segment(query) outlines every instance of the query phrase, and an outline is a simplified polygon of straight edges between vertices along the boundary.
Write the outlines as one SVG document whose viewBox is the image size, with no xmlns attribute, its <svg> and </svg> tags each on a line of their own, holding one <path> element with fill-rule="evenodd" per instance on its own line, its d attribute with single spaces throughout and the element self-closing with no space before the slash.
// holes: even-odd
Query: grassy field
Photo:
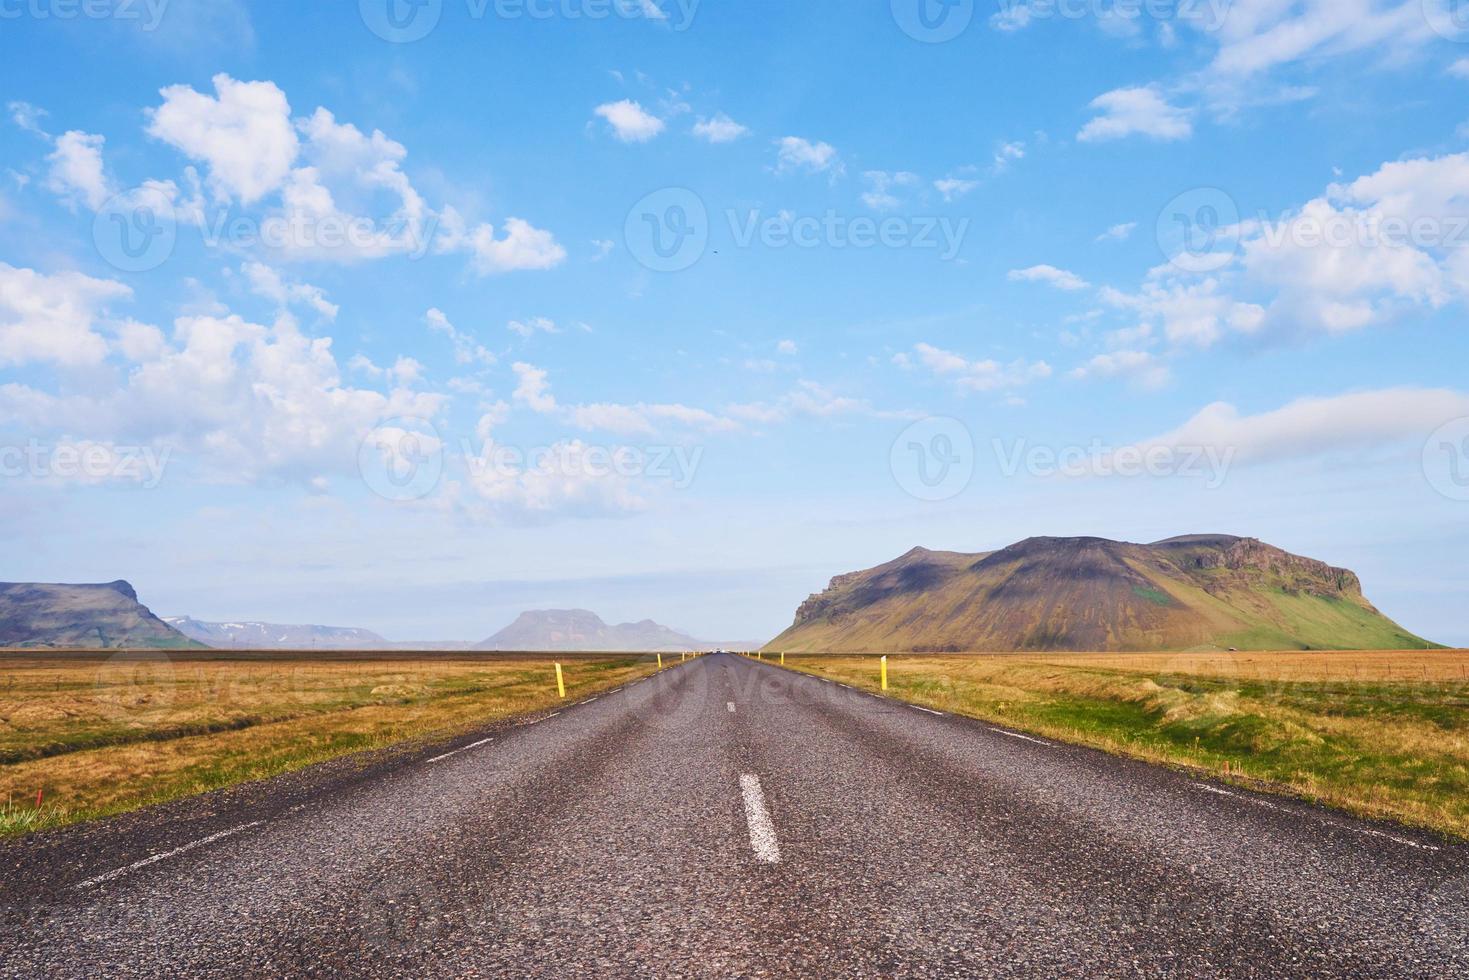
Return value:
<svg viewBox="0 0 1469 980">
<path fill-rule="evenodd" d="M 125 811 L 295 769 L 341 755 L 418 737 L 450 735 L 510 715 L 542 709 L 557 703 L 553 662 L 545 655 L 415 656 L 411 654 L 298 656 L 157 652 L 120 654 L 0 654 L 0 835 L 22 833 Z M 656 671 L 653 656 L 562 656 L 569 698 L 581 697 Z"/>
<path fill-rule="evenodd" d="M 890 656 L 890 696 L 1137 758 L 1178 765 L 1254 787 L 1296 795 L 1367 815 L 1469 838 L 1469 653 L 1462 651 L 1416 651 L 1397 653 L 1269 653 Z M 874 690 L 880 688 L 877 657 L 787 655 L 786 666 Z"/>
</svg>

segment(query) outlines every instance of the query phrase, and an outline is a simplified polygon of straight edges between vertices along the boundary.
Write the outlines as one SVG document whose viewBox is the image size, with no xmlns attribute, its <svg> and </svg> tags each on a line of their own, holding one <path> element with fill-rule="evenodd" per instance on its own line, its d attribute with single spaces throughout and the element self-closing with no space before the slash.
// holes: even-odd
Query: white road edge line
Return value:
<svg viewBox="0 0 1469 980">
<path fill-rule="evenodd" d="M 1045 746 L 1050 747 L 1051 743 L 1022 734 L 1009 731 L 999 728 L 993 727 L 989 727 L 990 731 L 1010 737 L 1023 740 Z"/>
<path fill-rule="evenodd" d="M 462 753 L 482 746 L 492 741 L 492 738 L 487 738 L 436 757 L 428 759 L 426 764 L 431 764 L 439 762 L 455 756 Z"/>
<path fill-rule="evenodd" d="M 1362 835 L 1380 838 L 1422 850 L 1433 851 L 1441 850 L 1438 846 L 1427 844 L 1369 828 L 1358 827 L 1324 818 L 1308 815 L 1322 825 Z M 1263 800 L 1237 793 L 1207 784 L 1195 782 L 1192 785 L 1201 790 L 1214 794 L 1228 797 L 1260 807 L 1296 815 L 1305 815 L 1296 810 Z"/>
<path fill-rule="evenodd" d="M 752 774 L 742 774 L 740 779 L 751 844 L 758 859 L 763 863 L 775 864 L 780 862 L 780 849 L 774 828 L 767 810 L 759 777 Z"/>
<path fill-rule="evenodd" d="M 943 717 L 944 713 L 939 711 L 915 705 L 911 705 L 917 710 L 933 715 Z"/>
<path fill-rule="evenodd" d="M 217 833 L 166 852 L 150 856 L 125 867 L 81 882 L 75 886 L 75 890 L 82 890 L 114 880 L 134 871 L 233 836 L 251 828 L 262 825 L 265 821 L 254 821 Z"/>
</svg>

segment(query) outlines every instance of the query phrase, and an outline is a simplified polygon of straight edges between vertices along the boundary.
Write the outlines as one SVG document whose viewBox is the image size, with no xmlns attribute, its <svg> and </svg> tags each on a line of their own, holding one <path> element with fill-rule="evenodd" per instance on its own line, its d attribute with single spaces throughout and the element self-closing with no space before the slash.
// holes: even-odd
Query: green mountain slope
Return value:
<svg viewBox="0 0 1469 980">
<path fill-rule="evenodd" d="M 0 582 L 0 647 L 106 649 L 154 648 L 161 649 L 204 647 L 173 629 L 140 604 L 132 586 L 124 581 L 98 585 L 64 585 Z"/>
<path fill-rule="evenodd" d="M 994 553 L 970 555 L 917 549 L 885 565 L 835 578 L 828 589 L 802 603 L 792 627 L 769 644 L 768 649 L 795 652 L 1089 651 L 1223 649 L 1408 649 L 1434 646 L 1387 619 L 1366 600 L 1355 573 L 1289 553 L 1254 539 L 1200 534 L 1143 545 L 1092 538 L 1031 538 Z"/>
</svg>

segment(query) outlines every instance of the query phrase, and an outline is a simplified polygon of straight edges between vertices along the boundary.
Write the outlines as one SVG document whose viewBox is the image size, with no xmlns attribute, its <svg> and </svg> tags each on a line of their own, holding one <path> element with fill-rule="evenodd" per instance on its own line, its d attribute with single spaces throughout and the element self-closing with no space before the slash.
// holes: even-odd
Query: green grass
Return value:
<svg viewBox="0 0 1469 980">
<path fill-rule="evenodd" d="M 1469 655 L 1449 651 L 1441 654 L 1249 654 L 1230 661 L 1240 669 L 1233 677 L 1186 669 L 1222 655 L 1202 655 L 931 657 L 908 655 L 889 658 L 890 696 L 1141 759 L 1163 762 L 1341 807 L 1359 813 L 1469 838 Z M 870 658 L 787 656 L 787 666 L 875 689 L 878 675 Z M 1350 678 L 1344 664 L 1356 665 L 1361 679 Z M 1398 658 L 1417 658 L 1409 668 Z"/>
<path fill-rule="evenodd" d="M 1161 606 L 1168 606 L 1173 604 L 1172 598 L 1166 593 L 1160 590 L 1141 586 L 1134 586 L 1133 592 L 1138 596 Z"/>
<path fill-rule="evenodd" d="M 11 800 L 0 814 L 0 836 L 25 833 L 96 818 L 293 771 L 341 756 L 410 740 L 446 738 L 505 717 L 559 705 L 552 660 L 513 655 L 454 657 L 399 655 L 360 658 L 280 656 L 225 657 L 211 653 L 133 662 L 73 656 L 24 655 L 0 660 L 0 801 Z M 568 698 L 576 699 L 654 672 L 656 664 L 651 656 L 615 655 L 605 660 L 563 657 Z M 44 792 L 42 808 L 33 805 L 38 788 Z"/>
</svg>

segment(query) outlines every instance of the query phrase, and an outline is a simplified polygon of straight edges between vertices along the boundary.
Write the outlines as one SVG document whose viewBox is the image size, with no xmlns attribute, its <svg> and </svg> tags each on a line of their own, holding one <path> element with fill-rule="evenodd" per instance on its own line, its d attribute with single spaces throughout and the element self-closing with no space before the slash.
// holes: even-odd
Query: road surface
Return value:
<svg viewBox="0 0 1469 980">
<path fill-rule="evenodd" d="M 453 977 L 1284 976 L 1469 976 L 1469 854 L 1433 837 L 1191 779 L 1188 775 L 901 704 L 736 656 L 711 655 L 562 711 L 499 725 L 440 747 L 404 749 L 366 765 L 356 760 L 0 848 L 0 974 L 7 977 L 312 976 Z"/>
</svg>

